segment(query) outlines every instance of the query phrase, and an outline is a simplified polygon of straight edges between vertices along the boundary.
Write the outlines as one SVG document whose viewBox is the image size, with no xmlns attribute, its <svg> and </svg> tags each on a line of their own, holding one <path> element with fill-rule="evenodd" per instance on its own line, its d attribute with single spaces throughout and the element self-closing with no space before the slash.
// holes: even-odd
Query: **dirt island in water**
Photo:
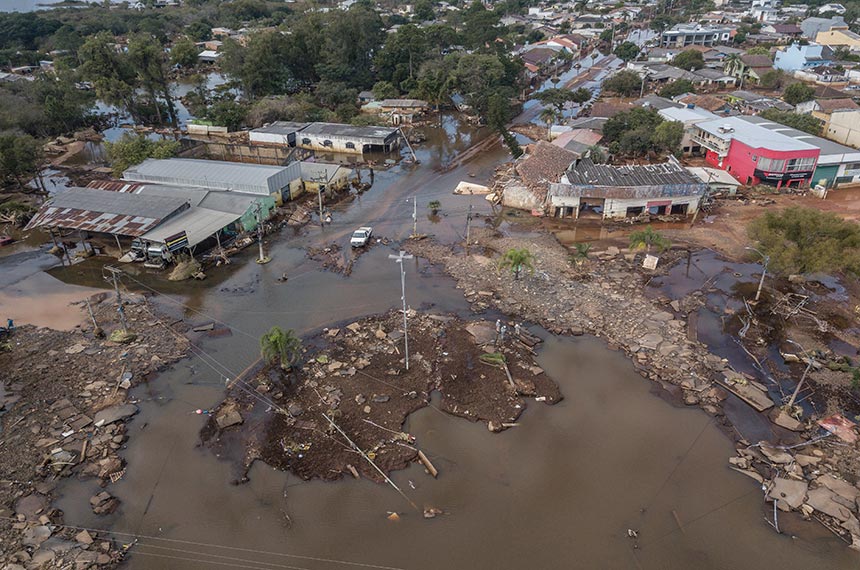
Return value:
<svg viewBox="0 0 860 570">
<path fill-rule="evenodd" d="M 521 327 L 507 326 L 505 338 L 497 343 L 496 323 L 487 321 L 464 322 L 460 318 L 408 310 L 409 370 L 404 369 L 402 312 L 396 311 L 326 330 L 306 341 L 302 364 L 287 372 L 277 364 L 262 364 L 256 374 L 235 381 L 227 399 L 213 412 L 202 433 L 203 440 L 220 454 L 230 456 L 232 450 L 241 449 L 239 460 L 245 474 L 256 459 L 304 478 L 337 479 L 350 474 L 381 482 L 382 473 L 405 467 L 418 459 L 419 442 L 402 430 L 408 415 L 430 404 L 433 390 L 441 394 L 439 410 L 474 421 L 486 422 L 490 431 L 498 432 L 514 425 L 530 399 L 552 405 L 562 399 L 557 385 L 535 364 L 533 347 L 540 341 Z"/>
</svg>

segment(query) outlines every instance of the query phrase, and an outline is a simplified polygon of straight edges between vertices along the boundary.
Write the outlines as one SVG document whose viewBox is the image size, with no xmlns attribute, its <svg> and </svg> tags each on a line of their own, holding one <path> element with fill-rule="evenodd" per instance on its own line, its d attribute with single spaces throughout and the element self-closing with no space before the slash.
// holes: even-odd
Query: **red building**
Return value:
<svg viewBox="0 0 860 570">
<path fill-rule="evenodd" d="M 727 117 L 693 125 L 692 139 L 704 149 L 707 162 L 730 173 L 743 184 L 770 184 L 778 188 L 787 185 L 806 186 L 810 184 L 820 153 L 820 148 L 737 117 Z"/>
</svg>

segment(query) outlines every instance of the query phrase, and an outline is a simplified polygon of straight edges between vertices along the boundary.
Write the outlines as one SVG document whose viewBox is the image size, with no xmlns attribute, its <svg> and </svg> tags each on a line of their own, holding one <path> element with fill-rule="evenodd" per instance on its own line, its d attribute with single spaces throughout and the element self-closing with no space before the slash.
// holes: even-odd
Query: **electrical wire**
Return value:
<svg viewBox="0 0 860 570">
<path fill-rule="evenodd" d="M 57 526 L 80 531 L 85 530 L 91 533 L 98 533 L 112 535 L 120 537 L 127 537 L 133 540 L 150 540 L 199 547 L 257 554 L 278 557 L 292 558 L 316 562 L 381 570 L 406 570 L 402 568 L 368 563 L 364 563 L 346 560 L 334 559 L 305 555 L 268 551 L 257 549 L 228 546 L 220 544 L 214 544 L 197 541 L 151 536 L 138 533 L 133 533 L 63 524 Z M 14 523 L 18 522 L 16 518 L 0 516 L 0 520 Z M 188 552 L 192 554 L 200 554 L 195 552 Z M 292 568 L 287 565 L 282 568 Z M 140 546 L 147 546 L 145 543 Z M 154 545 L 147 545 L 154 548 Z"/>
</svg>

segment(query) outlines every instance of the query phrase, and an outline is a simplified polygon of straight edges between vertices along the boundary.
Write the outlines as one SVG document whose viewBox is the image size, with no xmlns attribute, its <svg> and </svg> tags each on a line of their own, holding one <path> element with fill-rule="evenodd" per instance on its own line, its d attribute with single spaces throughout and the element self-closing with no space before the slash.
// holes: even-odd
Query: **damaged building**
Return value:
<svg viewBox="0 0 860 570">
<path fill-rule="evenodd" d="M 596 164 L 588 157 L 578 159 L 572 162 L 559 183 L 550 184 L 546 200 L 546 207 L 550 215 L 559 218 L 575 218 L 612 219 L 656 215 L 673 215 L 680 216 L 693 215 L 698 209 L 701 200 L 708 187 L 685 169 L 675 158 L 670 156 L 668 161 L 662 164 L 619 166 Z"/>
</svg>

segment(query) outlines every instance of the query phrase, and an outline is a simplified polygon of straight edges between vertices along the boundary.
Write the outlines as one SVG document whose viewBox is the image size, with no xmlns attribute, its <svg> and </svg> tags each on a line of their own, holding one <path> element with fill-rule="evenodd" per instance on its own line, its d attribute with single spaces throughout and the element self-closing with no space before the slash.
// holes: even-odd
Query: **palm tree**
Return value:
<svg viewBox="0 0 860 570">
<path fill-rule="evenodd" d="M 499 262 L 499 268 L 510 268 L 514 274 L 515 280 L 518 280 L 522 269 L 527 269 L 531 274 L 534 270 L 533 262 L 535 257 L 525 248 L 519 249 L 513 248 L 506 252 Z"/>
<path fill-rule="evenodd" d="M 645 247 L 647 252 L 650 252 L 651 246 L 656 246 L 661 253 L 671 246 L 671 241 L 655 230 L 650 225 L 643 230 L 636 231 L 630 234 L 630 248 L 635 249 Z"/>
<path fill-rule="evenodd" d="M 576 252 L 574 257 L 579 260 L 583 260 L 587 259 L 591 248 L 591 244 L 587 242 L 576 242 L 575 247 Z"/>
<path fill-rule="evenodd" d="M 543 122 L 547 123 L 548 129 L 548 140 L 551 140 L 551 129 L 557 118 L 557 112 L 551 108 L 547 108 L 542 110 L 539 117 Z"/>
<path fill-rule="evenodd" d="M 294 330 L 290 329 L 286 331 L 277 326 L 273 326 L 268 333 L 264 334 L 260 339 L 261 357 L 270 364 L 279 361 L 281 368 L 288 370 L 297 362 L 301 353 L 302 343 L 300 339 L 295 334 Z"/>
<path fill-rule="evenodd" d="M 734 75 L 739 69 L 739 75 L 736 75 L 740 80 L 739 88 L 743 88 L 744 79 L 748 76 L 748 71 L 740 56 L 737 54 L 731 54 L 726 57 L 724 65 L 724 70 L 731 75 Z"/>
</svg>

